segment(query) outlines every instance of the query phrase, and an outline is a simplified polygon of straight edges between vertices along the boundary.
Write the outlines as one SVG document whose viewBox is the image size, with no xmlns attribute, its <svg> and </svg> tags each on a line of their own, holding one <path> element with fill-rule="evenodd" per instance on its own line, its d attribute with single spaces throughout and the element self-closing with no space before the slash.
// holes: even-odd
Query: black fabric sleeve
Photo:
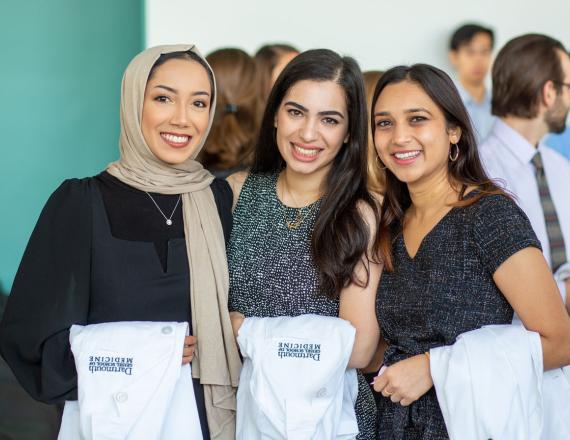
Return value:
<svg viewBox="0 0 570 440">
<path fill-rule="evenodd" d="M 473 206 L 474 221 L 473 226 L 474 239 L 479 258 L 485 268 L 492 274 L 497 270 L 500 265 L 517 252 L 528 247 L 534 247 L 541 249 L 540 243 L 526 215 L 511 198 L 505 195 L 489 195 L 484 197 Z"/>
<path fill-rule="evenodd" d="M 91 193 L 88 187 L 94 183 L 88 179 L 80 180 L 67 180 L 53 193 L 42 211 L 25 251 L 19 267 L 0 327 L 0 352 L 25 390 L 35 399 L 48 403 L 54 403 L 77 399 L 76 371 L 69 343 L 69 327 L 74 324 L 86 324 L 88 311 L 90 290 L 91 228 Z"/>
<path fill-rule="evenodd" d="M 232 229 L 233 221 L 232 211 L 233 195 L 231 188 L 226 180 L 217 178 L 212 182 L 211 187 L 222 225 L 226 246 L 228 243 Z"/>
</svg>

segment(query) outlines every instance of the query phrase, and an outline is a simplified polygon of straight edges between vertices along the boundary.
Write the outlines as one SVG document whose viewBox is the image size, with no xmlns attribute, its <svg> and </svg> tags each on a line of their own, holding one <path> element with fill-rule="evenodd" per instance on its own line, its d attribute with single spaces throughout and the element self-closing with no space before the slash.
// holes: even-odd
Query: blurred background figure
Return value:
<svg viewBox="0 0 570 440">
<path fill-rule="evenodd" d="M 548 146 L 557 151 L 568 159 L 570 160 L 570 118 L 567 119 L 565 130 L 561 133 L 557 134 L 557 133 L 550 134 L 546 139 L 545 142 Z"/>
<path fill-rule="evenodd" d="M 287 64 L 301 52 L 297 48 L 287 44 L 267 44 L 258 49 L 255 55 L 255 59 L 258 64 L 261 76 L 262 97 L 265 103 L 276 79 Z"/>
<path fill-rule="evenodd" d="M 449 50 L 449 59 L 456 71 L 457 75 L 455 84 L 474 124 L 478 144 L 485 139 L 491 128 L 495 119 L 491 113 L 491 91 L 485 86 L 485 80 L 491 66 L 494 43 L 494 33 L 492 29 L 475 24 L 464 24 L 455 31 L 450 39 Z"/>
<path fill-rule="evenodd" d="M 256 139 L 262 108 L 260 77 L 255 60 L 243 50 L 235 48 L 223 48 L 213 52 L 206 57 L 215 74 L 217 86 L 216 107 L 216 112 L 210 134 L 203 150 L 198 160 L 217 177 L 224 178 L 233 173 L 248 168 L 251 161 L 251 150 Z"/>
<path fill-rule="evenodd" d="M 377 159 L 377 154 L 373 142 L 370 121 L 371 104 L 375 87 L 383 72 L 375 70 L 363 72 L 366 97 L 366 105 L 369 113 L 368 122 L 368 187 L 370 191 L 376 194 L 383 194 L 385 182 L 385 172 L 382 165 Z"/>
<path fill-rule="evenodd" d="M 545 142 L 548 146 L 557 151 L 569 160 L 570 160 L 570 121 L 567 121 L 567 126 L 564 132 L 557 134 L 550 134 L 547 138 Z"/>
<path fill-rule="evenodd" d="M 487 138 L 480 146 L 479 151 L 490 178 L 500 179 L 527 215 L 541 243 L 543 252 L 551 268 L 562 296 L 565 300 L 570 289 L 570 199 L 567 194 L 570 175 L 570 162 L 545 144 L 542 140 L 548 133 L 562 133 L 566 126 L 566 121 L 570 111 L 570 56 L 560 41 L 542 34 L 527 34 L 510 40 L 500 51 L 493 67 L 493 88 L 492 111 L 498 118 Z"/>
</svg>

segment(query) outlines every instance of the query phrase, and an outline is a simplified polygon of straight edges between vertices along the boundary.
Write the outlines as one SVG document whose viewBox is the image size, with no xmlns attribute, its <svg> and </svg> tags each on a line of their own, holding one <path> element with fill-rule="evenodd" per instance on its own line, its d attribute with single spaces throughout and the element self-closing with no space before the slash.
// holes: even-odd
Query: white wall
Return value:
<svg viewBox="0 0 570 440">
<path fill-rule="evenodd" d="M 457 25 L 471 20 L 495 28 L 497 49 L 512 37 L 529 32 L 545 33 L 558 39 L 566 46 L 570 46 L 570 0 L 430 0 L 405 0 L 389 2 L 385 0 L 209 0 L 146 0 L 146 41 L 148 46 L 180 42 L 194 42 L 205 55 L 215 49 L 229 46 L 240 47 L 251 53 L 266 42 L 287 42 L 303 49 L 325 47 L 355 57 L 364 69 L 385 69 L 396 64 L 426 62 L 448 70 L 447 47 L 450 34 Z"/>
</svg>

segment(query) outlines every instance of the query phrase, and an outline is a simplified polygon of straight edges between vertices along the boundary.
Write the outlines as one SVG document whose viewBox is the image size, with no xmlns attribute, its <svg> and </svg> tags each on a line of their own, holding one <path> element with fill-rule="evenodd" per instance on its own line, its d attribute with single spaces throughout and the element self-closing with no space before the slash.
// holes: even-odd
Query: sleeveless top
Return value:
<svg viewBox="0 0 570 440">
<path fill-rule="evenodd" d="M 234 213 L 233 226 L 227 251 L 230 277 L 229 310 L 239 312 L 248 317 L 296 316 L 311 313 L 328 316 L 339 316 L 339 302 L 319 293 L 319 277 L 311 253 L 311 237 L 320 206 L 320 201 L 299 209 L 286 207 L 277 196 L 277 185 L 278 174 L 249 174 L 243 186 Z M 369 385 L 359 373 L 359 391 L 355 407 L 360 434 L 357 439 L 374 439 L 376 410 L 374 399 Z M 295 220 L 299 210 L 304 219 L 297 229 L 289 229 L 285 222 Z"/>
</svg>

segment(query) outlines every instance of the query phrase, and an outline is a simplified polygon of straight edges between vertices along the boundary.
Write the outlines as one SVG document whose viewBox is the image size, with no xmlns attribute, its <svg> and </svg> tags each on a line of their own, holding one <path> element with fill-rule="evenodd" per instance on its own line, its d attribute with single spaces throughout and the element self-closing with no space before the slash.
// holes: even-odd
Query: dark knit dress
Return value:
<svg viewBox="0 0 570 440">
<path fill-rule="evenodd" d="M 377 315 L 382 334 L 389 345 L 383 362 L 388 365 L 428 351 L 433 347 L 453 344 L 459 334 L 487 325 L 511 323 L 513 316 L 513 310 L 494 282 L 493 274 L 502 263 L 515 253 L 527 247 L 541 247 L 527 218 L 513 200 L 501 195 L 482 196 L 482 198 L 470 206 L 453 208 L 424 238 L 414 258 L 409 256 L 401 233 L 395 238 L 393 249 L 395 271 L 383 273 L 377 296 Z M 378 402 L 378 440 L 439 440 L 449 438 L 434 388 L 406 408 L 380 395 Z"/>
<path fill-rule="evenodd" d="M 251 174 L 244 183 L 234 214 L 234 221 L 228 249 L 228 259 L 230 275 L 229 311 L 238 311 L 248 317 L 296 316 L 311 313 L 328 316 L 339 316 L 339 302 L 318 293 L 319 288 L 318 275 L 311 256 L 310 239 L 318 212 L 320 201 L 301 209 L 305 219 L 298 229 L 290 230 L 285 224 L 285 220 L 294 220 L 298 209 L 285 207 L 277 197 L 276 186 L 278 175 Z M 355 407 L 360 434 L 357 439 L 375 439 L 376 405 L 371 391 L 363 376 L 359 373 L 359 391 Z"/>
</svg>

